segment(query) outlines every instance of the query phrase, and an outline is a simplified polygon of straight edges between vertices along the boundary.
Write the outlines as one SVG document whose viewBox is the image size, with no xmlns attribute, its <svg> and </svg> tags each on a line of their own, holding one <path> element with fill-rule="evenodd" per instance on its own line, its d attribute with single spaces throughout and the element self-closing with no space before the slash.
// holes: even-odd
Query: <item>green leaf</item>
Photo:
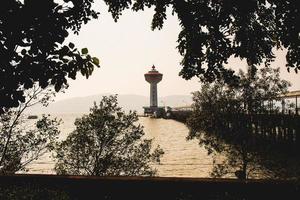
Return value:
<svg viewBox="0 0 300 200">
<path fill-rule="evenodd" d="M 68 63 L 69 60 L 67 59 L 62 58 L 63 63 Z"/>
<path fill-rule="evenodd" d="M 72 50 L 75 46 L 74 44 L 70 42 L 69 45 L 69 46 Z"/>
<path fill-rule="evenodd" d="M 83 76 L 86 74 L 86 70 L 85 69 L 81 69 L 80 71 Z"/>
<path fill-rule="evenodd" d="M 57 92 L 61 89 L 61 85 L 57 84 L 56 83 L 54 87 L 56 92 Z"/>
<path fill-rule="evenodd" d="M 82 54 L 88 54 L 88 49 L 87 48 L 83 48 L 81 51 Z"/>
<path fill-rule="evenodd" d="M 28 52 L 24 49 L 22 49 L 21 54 L 24 55 Z"/>
<path fill-rule="evenodd" d="M 76 71 L 71 71 L 68 76 L 72 79 L 75 80 L 76 78 Z"/>
<path fill-rule="evenodd" d="M 93 57 L 92 60 L 92 61 L 95 65 L 99 66 L 100 61 L 99 60 L 97 57 Z"/>
</svg>

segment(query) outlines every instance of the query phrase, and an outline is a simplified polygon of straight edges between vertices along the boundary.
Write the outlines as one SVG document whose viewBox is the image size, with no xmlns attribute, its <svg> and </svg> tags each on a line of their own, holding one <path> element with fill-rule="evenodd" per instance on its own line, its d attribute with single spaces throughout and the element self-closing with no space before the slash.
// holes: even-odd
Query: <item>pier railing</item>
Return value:
<svg viewBox="0 0 300 200">
<path fill-rule="evenodd" d="M 299 199 L 299 183 L 295 180 L 250 180 L 244 181 L 233 179 L 214 179 L 192 178 L 149 177 L 102 177 L 80 176 L 35 175 L 28 175 L 18 174 L 20 175 L 0 176 L 0 197 L 4 198 L 6 194 L 13 197 L 19 193 L 23 195 L 29 195 L 34 198 L 35 194 L 43 199 L 54 199 L 52 194 L 57 195 L 55 199 L 144 199 L 148 200 L 161 199 L 180 199 L 184 200 L 197 199 L 210 199 L 214 200 L 221 199 L 243 199 L 247 200 L 251 199 Z"/>
<path fill-rule="evenodd" d="M 300 147 L 300 115 L 289 115 L 277 113 L 278 114 L 224 114 L 223 121 L 223 126 L 229 129 L 234 129 L 238 130 L 240 128 L 251 130 L 251 134 L 256 137 L 261 139 L 266 140 L 272 143 L 279 143 L 291 145 L 295 146 Z"/>
<path fill-rule="evenodd" d="M 300 115 L 296 114 L 270 113 L 240 114 L 236 114 L 224 113 L 222 119 L 222 123 L 224 128 L 231 129 L 235 128 L 236 129 L 240 128 L 242 129 L 247 128 L 251 129 L 253 135 L 260 138 L 265 140 L 269 140 L 269 142 L 288 144 L 296 146 L 300 148 Z M 188 117 L 191 115 L 192 111 L 188 110 L 177 110 L 173 111 L 172 110 L 169 118 L 185 123 Z"/>
</svg>

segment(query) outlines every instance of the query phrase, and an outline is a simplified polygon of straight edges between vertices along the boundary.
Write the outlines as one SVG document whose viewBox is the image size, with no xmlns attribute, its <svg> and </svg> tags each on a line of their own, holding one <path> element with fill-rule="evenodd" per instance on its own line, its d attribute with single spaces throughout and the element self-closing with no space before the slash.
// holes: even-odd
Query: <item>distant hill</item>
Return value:
<svg viewBox="0 0 300 200">
<path fill-rule="evenodd" d="M 77 97 L 63 100 L 52 103 L 50 103 L 48 107 L 44 107 L 39 105 L 37 105 L 27 110 L 27 112 L 34 114 L 49 113 L 49 114 L 60 113 L 85 113 L 89 112 L 89 108 L 93 106 L 93 102 L 99 102 L 104 95 L 110 95 L 108 94 L 101 94 L 97 95 L 82 97 Z M 118 95 L 118 101 L 120 106 L 126 111 L 135 110 L 139 113 L 143 113 L 143 106 L 149 106 L 149 97 L 144 96 L 140 95 L 135 95 L 129 94 L 127 95 Z M 172 96 L 167 96 L 159 98 L 158 102 L 160 106 L 171 106 L 169 107 L 189 105 L 192 103 L 192 97 L 187 95 L 170 95 Z"/>
</svg>

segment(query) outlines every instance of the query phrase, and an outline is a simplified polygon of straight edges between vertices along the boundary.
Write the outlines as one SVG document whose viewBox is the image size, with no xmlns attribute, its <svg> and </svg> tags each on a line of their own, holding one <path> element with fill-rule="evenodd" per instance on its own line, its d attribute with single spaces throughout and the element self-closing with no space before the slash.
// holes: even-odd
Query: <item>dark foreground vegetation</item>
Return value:
<svg viewBox="0 0 300 200">
<path fill-rule="evenodd" d="M 280 79 L 279 69 L 265 68 L 253 73 L 249 66 L 247 73 L 240 72 L 240 78 L 239 85 L 235 86 L 231 86 L 223 82 L 217 82 L 213 84 L 204 84 L 200 91 L 194 93 L 194 99 L 193 110 L 190 116 L 187 120 L 187 124 L 190 130 L 188 139 L 197 139 L 200 145 L 204 146 L 208 150 L 209 154 L 216 155 L 218 154 L 226 157 L 222 162 L 215 160 L 214 164 L 214 168 L 211 174 L 214 177 L 234 176 L 240 179 L 257 178 L 290 179 L 300 179 L 299 135 L 300 133 L 299 126 L 300 118 L 296 113 L 288 115 L 284 114 L 281 107 L 273 104 L 281 95 L 287 93 L 288 82 Z M 285 106 L 293 108 L 293 105 L 286 102 Z"/>
<path fill-rule="evenodd" d="M 0 140 L 0 174 L 11 174 L 1 177 L 1 199 L 85 199 L 89 198 L 116 199 L 160 199 L 287 199 L 299 198 L 298 186 L 290 182 L 209 180 L 209 181 L 179 179 L 117 178 L 101 178 L 46 176 L 11 176 L 20 170 L 26 170 L 26 165 L 38 158 L 46 152 L 56 149 L 59 162 L 56 167 L 58 173 L 65 174 L 108 175 L 114 174 L 121 175 L 153 175 L 154 171 L 149 166 L 147 162 L 160 159 L 161 151 L 151 154 L 149 150 L 151 141 L 141 140 L 143 134 L 139 128 L 119 119 L 129 117 L 134 123 L 136 115 L 105 115 L 100 121 L 103 125 L 95 123 L 92 118 L 98 114 L 94 113 L 77 121 L 77 130 L 70 135 L 65 142 L 57 144 L 56 140 L 59 133 L 57 127 L 58 121 L 43 117 L 29 132 L 22 128 L 21 115 L 34 99 L 45 104 L 49 101 L 48 97 L 40 99 L 34 93 L 38 91 L 45 92 L 50 87 L 57 93 L 68 87 L 68 78 L 75 79 L 79 72 L 87 78 L 92 74 L 95 67 L 99 67 L 99 59 L 90 55 L 87 48 L 79 49 L 72 43 L 64 43 L 70 33 L 78 34 L 82 26 L 92 19 L 98 18 L 100 13 L 93 9 L 94 0 L 65 0 L 59 1 L 23 0 L 3 0 L 0 9 Z M 300 55 L 299 24 L 299 0 L 267 0 L 249 1 L 221 0 L 193 1 L 171 0 L 158 1 L 154 0 L 122 1 L 104 0 L 116 21 L 126 8 L 137 12 L 154 6 L 152 29 L 162 29 L 168 7 L 177 15 L 181 28 L 178 38 L 178 51 L 183 57 L 180 75 L 186 79 L 197 77 L 206 84 L 199 93 L 195 93 L 195 111 L 187 123 L 191 129 L 189 139 L 197 139 L 211 152 L 221 152 L 229 158 L 222 163 L 217 163 L 212 175 L 218 178 L 233 172 L 239 179 L 247 179 L 255 171 L 264 172 L 267 166 L 274 166 L 274 162 L 264 165 L 259 161 L 270 161 L 257 154 L 257 149 L 267 150 L 273 145 L 259 145 L 266 148 L 256 148 L 248 134 L 254 130 L 246 125 L 239 129 L 231 129 L 225 130 L 222 121 L 224 113 L 248 115 L 265 112 L 262 101 L 269 101 L 287 89 L 288 83 L 278 80 L 278 76 L 263 75 L 268 72 L 270 64 L 274 59 L 274 49 L 286 48 L 287 70 L 298 72 Z M 249 65 L 248 74 L 236 75 L 232 69 L 226 67 L 227 61 L 233 57 L 238 57 Z M 111 140 L 109 131 L 101 133 L 99 127 L 104 129 L 112 123 L 116 123 L 121 126 L 116 126 L 118 138 L 111 138 L 120 144 L 108 145 Z M 270 177 L 285 178 L 285 173 L 273 169 Z M 134 137 L 127 137 L 126 131 L 121 130 L 129 124 Z M 297 164 L 286 162 L 284 155 L 282 162 L 297 169 Z M 263 68 L 261 79 L 257 79 L 258 68 Z M 77 131 L 82 130 L 89 137 L 84 137 Z M 107 147 L 113 152 L 103 151 L 102 147 Z M 271 89 L 269 81 L 277 83 Z M 207 84 L 216 80 L 219 82 L 212 85 Z M 89 144 L 97 149 L 90 149 Z M 285 150 L 280 146 L 279 152 Z M 129 155 L 123 156 L 123 151 Z M 225 138 L 231 137 L 230 142 Z M 137 173 L 136 168 L 142 173 Z"/>
<path fill-rule="evenodd" d="M 188 1 L 174 0 L 159 1 L 155 0 L 125 0 L 121 1 L 109 0 L 103 0 L 108 6 L 108 10 L 116 21 L 121 17 L 123 11 L 129 9 L 133 11 L 142 11 L 150 7 L 154 8 L 154 12 L 152 24 L 152 29 L 162 29 L 167 15 L 167 8 L 171 9 L 178 18 L 181 30 L 178 36 L 178 51 L 183 57 L 181 63 L 183 67 L 179 75 L 186 79 L 197 77 L 204 81 L 224 80 L 228 83 L 233 83 L 237 78 L 233 70 L 225 65 L 230 57 L 237 57 L 244 60 L 255 69 L 264 64 L 269 65 L 274 59 L 274 51 L 284 47 L 287 51 L 286 58 L 288 70 L 299 71 L 299 57 L 299 10 L 300 4 L 298 0 L 254 0 L 245 2 L 236 0 L 207 0 L 203 1 L 197 0 Z M 92 74 L 94 67 L 99 66 L 99 59 L 91 56 L 86 48 L 79 50 L 72 42 L 67 45 L 65 41 L 70 33 L 78 34 L 84 24 L 95 18 L 102 17 L 94 5 L 98 1 L 90 0 L 66 0 L 58 1 L 50 0 L 46 1 L 34 0 L 3 0 L 0 9 L 0 61 L 0 111 L 3 112 L 7 109 L 18 106 L 20 102 L 25 102 L 25 91 L 33 87 L 34 83 L 38 83 L 40 87 L 54 86 L 57 92 L 69 84 L 67 78 L 76 79 L 76 75 L 80 73 L 88 78 Z"/>
<path fill-rule="evenodd" d="M 145 134 L 141 125 L 137 123 L 138 119 L 136 112 L 130 112 L 127 114 L 118 105 L 117 96 L 104 96 L 100 103 L 96 104 L 90 109 L 90 113 L 75 120 L 75 130 L 69 134 L 65 140 L 57 143 L 55 150 L 55 155 L 56 161 L 55 170 L 57 174 L 66 175 L 83 175 L 106 176 L 152 176 L 156 174 L 156 170 L 150 164 L 160 164 L 160 158 L 164 151 L 158 147 L 154 149 L 152 146 L 152 140 L 142 138 Z"/>
<path fill-rule="evenodd" d="M 68 135 L 66 140 L 60 141 L 58 135 L 60 134 L 58 121 L 49 119 L 49 117 L 43 116 L 30 126 L 22 119 L 23 111 L 40 100 L 34 101 L 30 99 L 25 104 L 20 104 L 20 106 L 15 112 L 11 112 L 0 115 L 0 130 L 2 134 L 0 140 L 0 174 L 12 174 L 22 171 L 26 171 L 29 164 L 38 159 L 47 153 L 52 153 L 56 163 L 55 168 L 56 174 L 67 175 L 128 176 L 152 176 L 156 174 L 156 169 L 153 168 L 151 164 L 160 163 L 160 158 L 164 151 L 158 147 L 154 149 L 152 147 L 152 140 L 144 138 L 145 133 L 142 126 L 137 123 L 138 118 L 136 112 L 125 113 L 118 105 L 117 96 L 104 97 L 100 102 L 92 107 L 89 114 L 75 120 L 75 130 Z M 36 94 L 34 98 L 40 98 Z M 46 97 L 50 94 L 46 92 Z"/>
<path fill-rule="evenodd" d="M 1 176 L 0 189 L 0 197 L 6 199 L 10 197 L 9 199 L 92 199 L 142 199 L 191 200 L 197 199 L 220 200 L 248 200 L 265 199 L 280 200 L 284 199 L 295 200 L 300 197 L 299 185 L 294 181 L 285 181 L 259 180 L 253 180 L 243 181 L 231 179 L 208 179 L 186 178 L 140 177 L 106 177 L 84 176 L 64 176 L 42 175 L 17 175 L 13 176 Z"/>
</svg>

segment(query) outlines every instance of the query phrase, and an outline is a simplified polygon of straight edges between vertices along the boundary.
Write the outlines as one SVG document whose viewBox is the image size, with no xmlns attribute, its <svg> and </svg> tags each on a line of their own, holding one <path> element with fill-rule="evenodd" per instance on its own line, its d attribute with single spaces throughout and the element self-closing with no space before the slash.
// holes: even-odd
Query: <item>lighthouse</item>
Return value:
<svg viewBox="0 0 300 200">
<path fill-rule="evenodd" d="M 151 70 L 144 74 L 145 79 L 150 85 L 150 106 L 148 107 L 144 107 L 144 114 L 147 115 L 151 115 L 160 113 L 161 109 L 163 109 L 162 107 L 158 107 L 157 87 L 157 84 L 162 80 L 163 74 L 160 73 L 156 70 L 154 65 L 153 65 Z"/>
</svg>

